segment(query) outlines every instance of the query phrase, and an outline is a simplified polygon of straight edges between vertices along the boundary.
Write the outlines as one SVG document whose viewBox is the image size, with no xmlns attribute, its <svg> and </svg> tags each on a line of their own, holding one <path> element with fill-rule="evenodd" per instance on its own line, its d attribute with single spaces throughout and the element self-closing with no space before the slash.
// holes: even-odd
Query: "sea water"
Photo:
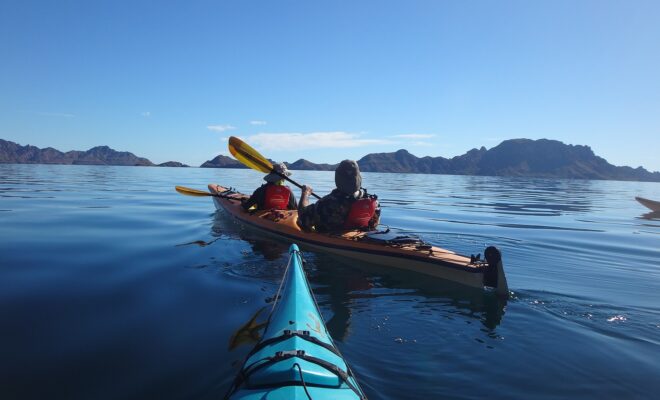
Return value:
<svg viewBox="0 0 660 400">
<path fill-rule="evenodd" d="M 660 218 L 636 202 L 634 195 L 660 200 L 660 183 L 430 175 L 364 173 L 363 184 L 380 198 L 383 225 L 421 236 L 425 241 L 464 254 L 478 254 L 489 244 L 500 247 L 512 297 L 506 303 L 480 291 L 410 273 L 313 252 L 305 252 L 307 273 L 329 329 L 370 399 L 503 398 L 657 398 L 660 386 Z M 64 398 L 69 399 L 221 399 L 260 330 L 244 325 L 258 312 L 257 322 L 264 321 L 287 260 L 287 243 L 269 240 L 245 228 L 214 207 L 210 198 L 182 196 L 174 191 L 175 184 L 205 190 L 208 183 L 218 183 L 248 193 L 262 183 L 260 173 L 250 170 L 182 168 L 35 165 L 0 165 L 0 399 Z M 333 172 L 295 171 L 292 177 L 323 195 L 333 188 Z"/>
</svg>

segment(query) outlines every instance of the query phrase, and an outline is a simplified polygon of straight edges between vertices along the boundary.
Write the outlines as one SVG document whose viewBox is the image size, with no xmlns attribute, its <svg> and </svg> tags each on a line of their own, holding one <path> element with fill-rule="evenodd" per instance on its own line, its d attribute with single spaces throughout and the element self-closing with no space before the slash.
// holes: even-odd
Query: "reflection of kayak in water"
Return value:
<svg viewBox="0 0 660 400">
<path fill-rule="evenodd" d="M 240 199 L 247 197 L 243 194 L 229 190 L 221 186 L 210 184 L 209 191 L 222 197 L 213 197 L 216 209 L 223 209 L 234 218 L 249 226 L 282 239 L 293 241 L 307 248 L 327 252 L 375 264 L 408 270 L 460 283 L 475 288 L 493 287 L 499 295 L 508 296 L 508 288 L 499 250 L 491 246 L 484 251 L 485 260 L 471 258 L 437 247 L 406 238 L 394 237 L 355 230 L 337 234 L 327 234 L 303 231 L 297 224 L 298 211 L 276 211 L 272 210 L 249 213 L 242 209 Z"/>
<path fill-rule="evenodd" d="M 658 212 L 660 212 L 660 201 L 656 201 L 643 198 L 639 197 L 635 197 L 636 200 L 640 203 L 653 211 Z"/>
<path fill-rule="evenodd" d="M 302 259 L 298 248 L 295 244 L 290 246 L 290 258 L 272 311 L 262 339 L 248 355 L 229 391 L 225 399 L 257 400 L 262 399 L 278 400 L 301 399 L 334 399 L 341 400 L 366 399 L 355 377 L 344 359 L 337 349 L 328 333 L 319 311 L 302 267 Z"/>
</svg>

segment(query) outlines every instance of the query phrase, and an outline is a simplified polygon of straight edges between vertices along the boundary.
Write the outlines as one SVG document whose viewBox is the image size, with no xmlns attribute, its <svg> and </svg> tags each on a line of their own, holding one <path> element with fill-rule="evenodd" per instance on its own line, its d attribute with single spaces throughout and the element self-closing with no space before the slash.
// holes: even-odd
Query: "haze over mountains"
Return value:
<svg viewBox="0 0 660 400">
<path fill-rule="evenodd" d="M 568 145 L 555 140 L 512 139 L 505 141 L 490 149 L 483 148 L 473 149 L 462 155 L 451 158 L 437 157 L 417 157 L 402 149 L 395 152 L 385 153 L 371 153 L 361 158 L 358 163 L 362 171 L 368 172 L 414 173 L 526 177 L 584 179 L 653 181 L 660 182 L 660 172 L 650 172 L 641 167 L 636 168 L 614 166 L 602 158 L 595 155 L 589 146 L 577 145 Z M 123 165 L 156 166 L 151 161 L 128 152 L 118 152 L 106 146 L 95 147 L 87 151 L 71 151 L 64 153 L 51 148 L 40 149 L 33 146 L 24 146 L 0 139 L 0 163 L 80 164 L 93 165 Z M 202 168 L 246 168 L 242 163 L 225 155 L 220 155 L 202 164 Z M 291 170 L 334 170 L 335 164 L 317 164 L 304 159 L 300 159 L 292 163 L 286 163 Z M 186 166 L 174 161 L 158 164 L 164 166 Z"/>
</svg>

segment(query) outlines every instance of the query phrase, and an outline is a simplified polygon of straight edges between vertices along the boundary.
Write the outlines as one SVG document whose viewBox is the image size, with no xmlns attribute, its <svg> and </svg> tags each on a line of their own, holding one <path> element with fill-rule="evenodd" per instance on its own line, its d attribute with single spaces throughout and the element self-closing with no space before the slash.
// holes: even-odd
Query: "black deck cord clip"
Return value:
<svg viewBox="0 0 660 400">
<path fill-rule="evenodd" d="M 285 358 L 294 357 L 301 357 L 305 355 L 305 350 L 290 350 L 288 351 L 277 351 L 275 354 L 275 358 L 282 358 L 287 357 Z"/>
<path fill-rule="evenodd" d="M 310 335 L 310 331 L 308 330 L 295 330 L 285 329 L 282 333 L 286 336 L 308 336 Z"/>
</svg>

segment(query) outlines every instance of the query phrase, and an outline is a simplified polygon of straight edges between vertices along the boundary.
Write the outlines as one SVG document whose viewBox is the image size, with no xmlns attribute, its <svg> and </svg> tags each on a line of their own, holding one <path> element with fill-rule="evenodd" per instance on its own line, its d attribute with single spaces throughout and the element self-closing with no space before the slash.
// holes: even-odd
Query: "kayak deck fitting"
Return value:
<svg viewBox="0 0 660 400">
<path fill-rule="evenodd" d="M 271 400 L 306 399 L 367 400 L 350 368 L 336 347 L 328 332 L 310 288 L 302 266 L 303 261 L 298 247 L 293 243 L 289 248 L 290 257 L 261 341 L 249 353 L 225 398 L 248 400 L 267 399 Z"/>
<path fill-rule="evenodd" d="M 500 251 L 492 245 L 484 250 L 485 260 L 476 259 L 455 253 L 438 247 L 416 243 L 393 243 L 371 240 L 367 232 L 355 230 L 334 234 L 307 232 L 301 229 L 297 223 L 298 215 L 297 210 L 266 210 L 247 213 L 241 206 L 241 200 L 248 196 L 211 183 L 208 187 L 212 195 L 216 208 L 223 210 L 236 219 L 246 225 L 281 239 L 295 242 L 304 247 L 312 250 L 326 252 L 375 264 L 407 270 L 452 281 L 475 288 L 491 287 L 500 296 L 508 297 L 509 293 Z"/>
</svg>

